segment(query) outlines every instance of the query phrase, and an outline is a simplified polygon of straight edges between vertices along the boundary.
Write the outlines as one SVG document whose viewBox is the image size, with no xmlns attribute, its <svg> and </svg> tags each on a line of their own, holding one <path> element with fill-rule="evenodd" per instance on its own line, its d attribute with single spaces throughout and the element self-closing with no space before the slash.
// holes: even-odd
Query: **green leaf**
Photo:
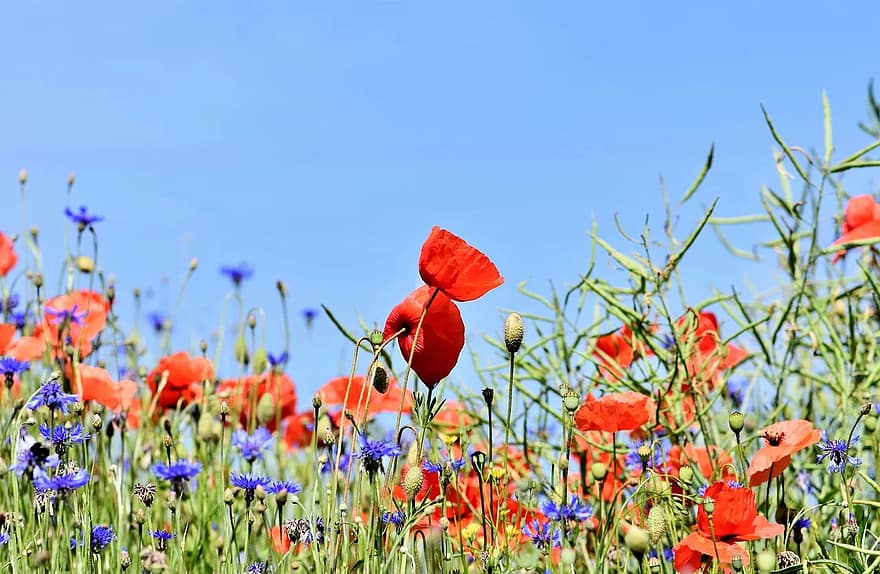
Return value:
<svg viewBox="0 0 880 574">
<path fill-rule="evenodd" d="M 689 200 L 690 198 L 697 190 L 702 183 L 709 171 L 712 165 L 714 154 L 714 142 L 710 147 L 710 149 L 705 164 L 695 180 L 682 198 L 679 203 L 683 204 Z"/>
<path fill-rule="evenodd" d="M 809 183 L 809 180 L 805 172 L 795 158 L 790 148 L 782 139 L 775 127 L 767 111 L 762 104 L 761 108 L 766 122 L 775 141 L 782 147 L 783 151 L 795 168 L 798 174 L 804 182 Z"/>
<path fill-rule="evenodd" d="M 827 166 L 830 162 L 833 149 L 832 140 L 832 128 L 830 104 L 825 90 L 823 89 L 822 95 L 823 105 L 824 127 L 824 146 L 825 148 L 824 163 Z"/>
</svg>

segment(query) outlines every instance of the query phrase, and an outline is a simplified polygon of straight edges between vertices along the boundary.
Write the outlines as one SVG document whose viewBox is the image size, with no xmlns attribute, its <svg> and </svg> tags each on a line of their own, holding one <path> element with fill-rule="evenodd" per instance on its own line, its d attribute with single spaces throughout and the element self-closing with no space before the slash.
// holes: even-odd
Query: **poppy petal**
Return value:
<svg viewBox="0 0 880 574">
<path fill-rule="evenodd" d="M 474 300 L 502 284 L 503 280 L 496 267 L 486 255 L 447 230 L 434 226 L 422 247 L 419 260 L 419 273 L 427 285 L 439 289 L 452 299 L 461 302 Z"/>
</svg>

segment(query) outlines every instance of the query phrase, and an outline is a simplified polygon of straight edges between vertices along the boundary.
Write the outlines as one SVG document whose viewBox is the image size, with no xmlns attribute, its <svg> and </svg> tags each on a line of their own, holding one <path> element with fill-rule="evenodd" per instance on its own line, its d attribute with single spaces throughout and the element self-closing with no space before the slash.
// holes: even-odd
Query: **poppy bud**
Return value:
<svg viewBox="0 0 880 574">
<path fill-rule="evenodd" d="M 565 472 L 569 469 L 569 464 L 570 462 L 568 457 L 565 452 L 561 452 L 559 457 L 558 464 L 560 471 Z"/>
<path fill-rule="evenodd" d="M 205 442 L 212 442 L 215 438 L 213 433 L 214 429 L 213 421 L 210 417 L 204 416 L 199 419 L 197 430 L 199 439 Z"/>
<path fill-rule="evenodd" d="M 862 406 L 860 413 L 862 416 L 866 416 L 871 412 L 873 408 L 873 404 L 869 402 L 865 402 Z"/>
<path fill-rule="evenodd" d="M 440 527 L 444 532 L 448 530 L 450 523 L 449 519 L 447 517 L 443 516 L 439 521 L 439 525 Z"/>
<path fill-rule="evenodd" d="M 138 508 L 134 514 L 134 521 L 138 526 L 143 525 L 146 521 L 146 515 L 144 509 Z"/>
<path fill-rule="evenodd" d="M 381 346 L 384 341 L 384 336 L 382 332 L 375 329 L 369 333 L 369 340 L 374 349 L 374 350 Z"/>
<path fill-rule="evenodd" d="M 21 185 L 27 184 L 26 183 L 28 179 L 28 173 L 26 169 L 22 168 L 19 172 L 18 176 L 18 180 Z"/>
<path fill-rule="evenodd" d="M 652 545 L 657 545 L 666 533 L 666 516 L 662 507 L 658 505 L 654 505 L 651 509 L 646 520 L 647 531 Z"/>
<path fill-rule="evenodd" d="M 608 468 L 605 464 L 600 462 L 596 462 L 591 465 L 591 473 L 594 479 L 598 482 L 603 481 L 607 475 Z"/>
<path fill-rule="evenodd" d="M 504 335 L 505 345 L 508 351 L 511 355 L 515 354 L 520 348 L 524 337 L 524 331 L 522 317 L 517 313 L 510 313 L 504 323 Z"/>
<path fill-rule="evenodd" d="M 715 507 L 715 503 L 714 499 L 710 498 L 705 498 L 703 502 L 703 508 L 706 513 L 711 516 L 713 514 Z"/>
<path fill-rule="evenodd" d="M 38 240 L 39 231 L 37 227 L 30 227 L 29 232 L 35 244 Z"/>
<path fill-rule="evenodd" d="M 732 411 L 729 415 L 728 421 L 731 431 L 737 435 L 741 432 L 744 427 L 744 415 L 739 411 Z"/>
<path fill-rule="evenodd" d="M 766 550 L 761 552 L 757 555 L 756 564 L 760 572 L 769 572 L 775 569 L 776 565 L 776 554 L 772 551 Z"/>
<path fill-rule="evenodd" d="M 203 355 L 207 352 L 208 344 L 206 340 L 202 339 L 200 342 L 200 351 L 201 351 Z"/>
<path fill-rule="evenodd" d="M 245 364 L 249 364 L 249 355 L 246 342 L 243 336 L 236 339 L 234 350 L 236 360 L 241 363 Z"/>
<path fill-rule="evenodd" d="M 650 547 L 650 541 L 648 533 L 640 527 L 631 524 L 625 535 L 624 541 L 627 548 L 634 553 L 638 555 L 642 555 L 648 551 Z"/>
<path fill-rule="evenodd" d="M 251 330 L 255 329 L 257 320 L 254 314 L 250 313 L 247 318 L 247 324 L 248 326 Z"/>
<path fill-rule="evenodd" d="M 417 465 L 410 467 L 405 476 L 403 482 L 403 487 L 408 499 L 412 500 L 422 488 L 424 481 L 423 473 Z"/>
<path fill-rule="evenodd" d="M 873 433 L 877 427 L 877 421 L 876 417 L 872 416 L 865 417 L 864 423 L 865 429 L 869 432 Z"/>
<path fill-rule="evenodd" d="M 44 282 L 43 276 L 41 273 L 37 273 L 33 275 L 32 281 L 35 287 L 40 288 L 41 288 Z"/>
<path fill-rule="evenodd" d="M 563 400 L 563 405 L 569 413 L 573 413 L 577 411 L 580 406 L 580 400 L 578 395 L 574 391 L 570 391 L 564 395 Z"/>
<path fill-rule="evenodd" d="M 494 399 L 494 389 L 487 387 L 482 389 L 482 395 L 486 404 L 489 409 L 491 409 Z"/>
<path fill-rule="evenodd" d="M 372 385 L 375 390 L 381 394 L 385 394 L 389 387 L 389 380 L 387 372 L 383 365 L 379 363 L 375 363 L 371 370 L 370 376 Z"/>
<path fill-rule="evenodd" d="M 194 257 L 190 260 L 189 267 L 190 272 L 192 272 L 196 270 L 198 266 L 198 259 Z"/>
<path fill-rule="evenodd" d="M 229 414 L 230 410 L 229 403 L 228 405 L 227 401 L 223 400 L 220 404 L 218 409 L 220 416 L 225 418 Z"/>
<path fill-rule="evenodd" d="M 257 405 L 257 418 L 260 423 L 265 425 L 276 418 L 276 408 L 272 397 L 270 393 L 264 393 L 259 399 Z"/>
<path fill-rule="evenodd" d="M 93 259 L 85 255 L 81 255 L 76 258 L 75 263 L 77 268 L 80 272 L 88 274 L 95 270 L 95 263 Z"/>
<path fill-rule="evenodd" d="M 646 489 L 649 494 L 660 497 L 666 496 L 671 490 L 671 485 L 664 479 L 657 475 L 653 475 L 647 482 Z"/>
<path fill-rule="evenodd" d="M 225 488 L 223 495 L 223 500 L 226 505 L 232 505 L 234 501 L 235 496 L 233 490 L 229 488 Z"/>
<path fill-rule="evenodd" d="M 252 360 L 252 363 L 254 371 L 257 374 L 263 373 L 269 366 L 267 353 L 264 348 L 258 348 L 254 353 Z"/>
</svg>

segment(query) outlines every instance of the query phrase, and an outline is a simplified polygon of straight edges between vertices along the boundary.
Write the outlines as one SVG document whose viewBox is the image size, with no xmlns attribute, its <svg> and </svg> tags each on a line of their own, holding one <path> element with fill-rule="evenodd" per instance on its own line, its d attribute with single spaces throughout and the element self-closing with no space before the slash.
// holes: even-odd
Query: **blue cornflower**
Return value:
<svg viewBox="0 0 880 574">
<path fill-rule="evenodd" d="M 19 477 L 25 474 L 29 477 L 33 475 L 35 471 L 44 471 L 45 469 L 57 467 L 60 463 L 60 459 L 57 454 L 52 454 L 51 450 L 44 444 L 37 441 L 22 429 L 18 449 L 17 462 L 10 467 Z"/>
<path fill-rule="evenodd" d="M 29 368 L 29 362 L 25 361 L 19 361 L 10 357 L 2 357 L 0 360 L 0 373 L 3 377 L 5 385 L 10 389 L 14 383 L 14 376 L 23 372 Z"/>
<path fill-rule="evenodd" d="M 45 308 L 45 313 L 51 318 L 49 322 L 54 325 L 65 324 L 71 324 L 82 325 L 83 320 L 87 314 L 87 310 L 78 311 L 79 305 L 73 305 L 72 309 L 56 309 L 49 307 Z"/>
<path fill-rule="evenodd" d="M 160 552 L 166 550 L 168 541 L 169 541 L 176 537 L 176 535 L 169 532 L 169 531 L 162 529 L 164 530 L 156 530 L 151 532 L 151 536 L 156 540 L 156 544 L 157 548 Z"/>
<path fill-rule="evenodd" d="M 728 486 L 735 489 L 743 488 L 745 484 L 733 480 L 729 480 L 728 482 Z"/>
<path fill-rule="evenodd" d="M 34 479 L 34 485 L 39 490 L 52 490 L 61 493 L 66 493 L 75 490 L 84 486 L 89 482 L 90 474 L 82 468 L 71 473 L 65 474 L 60 474 L 50 478 L 45 473 L 41 472 L 36 473 Z"/>
<path fill-rule="evenodd" d="M 246 503 L 253 500 L 256 488 L 261 487 L 266 490 L 272 482 L 270 478 L 256 475 L 239 473 L 230 473 L 230 482 L 235 486 L 244 490 Z"/>
<path fill-rule="evenodd" d="M 523 534 L 529 537 L 535 546 L 544 551 L 546 551 L 553 547 L 561 547 L 561 536 L 560 531 L 549 522 L 541 523 L 536 520 L 531 520 L 525 524 L 522 530 Z"/>
<path fill-rule="evenodd" d="M 166 318 L 161 312 L 155 311 L 154 312 L 148 313 L 146 317 L 155 332 L 158 333 L 162 332 L 165 328 Z"/>
<path fill-rule="evenodd" d="M 151 467 L 152 472 L 159 478 L 166 480 L 170 482 L 174 491 L 179 494 L 186 483 L 200 472 L 201 466 L 200 462 L 178 461 L 169 465 L 158 463 Z"/>
<path fill-rule="evenodd" d="M 65 447 L 70 444 L 76 444 L 84 442 L 90 438 L 90 434 L 84 431 L 81 423 L 78 422 L 69 428 L 63 425 L 57 425 L 50 431 L 48 423 L 41 423 L 39 426 L 40 435 L 45 439 L 53 443 L 57 447 Z"/>
<path fill-rule="evenodd" d="M 793 529 L 798 530 L 807 529 L 811 527 L 811 518 L 801 517 L 795 521 L 794 526 L 793 524 Z"/>
<path fill-rule="evenodd" d="M 6 545 L 9 542 L 10 538 L 9 534 L 6 532 L 0 532 L 0 546 Z"/>
<path fill-rule="evenodd" d="M 33 411 L 40 407 L 45 406 L 52 410 L 58 410 L 65 414 L 69 413 L 69 406 L 79 401 L 77 395 L 64 393 L 59 383 L 51 381 L 42 385 L 34 394 L 25 406 Z"/>
<path fill-rule="evenodd" d="M 246 570 L 246 574 L 267 574 L 269 571 L 269 567 L 267 562 L 253 562 L 248 565 Z"/>
<path fill-rule="evenodd" d="M 318 310 L 311 308 L 304 308 L 302 311 L 302 315 L 307 324 L 310 325 L 318 315 Z"/>
<path fill-rule="evenodd" d="M 829 439 L 825 438 L 818 448 L 822 452 L 817 455 L 817 463 L 822 463 L 826 458 L 829 459 L 828 472 L 843 472 L 848 464 L 854 467 L 860 466 L 863 462 L 860 458 L 848 455 L 849 448 L 855 444 L 859 439 L 859 435 L 855 435 L 850 442 L 841 440 Z"/>
<path fill-rule="evenodd" d="M 386 525 L 390 523 L 396 527 L 398 531 L 400 530 L 406 521 L 407 516 L 405 512 L 400 510 L 396 510 L 394 511 L 384 511 L 381 517 L 382 522 Z"/>
<path fill-rule="evenodd" d="M 573 520 L 581 522 L 592 517 L 592 509 L 591 505 L 580 501 L 576 495 L 573 495 L 568 503 L 557 504 L 550 500 L 544 501 L 541 505 L 541 509 L 547 518 L 554 521 L 562 521 Z"/>
<path fill-rule="evenodd" d="M 351 453 L 344 452 L 340 454 L 339 465 L 339 470 L 343 472 L 347 472 L 351 462 Z M 327 457 L 323 462 L 320 469 L 321 473 L 328 473 L 334 470 L 335 464 L 335 456 Z"/>
<path fill-rule="evenodd" d="M 437 473 L 441 472 L 448 463 L 454 472 L 460 471 L 465 466 L 465 461 L 463 458 L 455 459 L 450 459 L 445 457 L 439 461 L 435 463 L 427 459 L 422 463 L 422 468 L 428 472 Z"/>
<path fill-rule="evenodd" d="M 263 458 L 262 453 L 269 445 L 273 438 L 271 433 L 266 427 L 257 427 L 252 435 L 241 429 L 237 429 L 233 434 L 231 440 L 232 445 L 238 449 L 247 462 L 252 463 L 256 460 Z"/>
<path fill-rule="evenodd" d="M 697 493 L 698 497 L 704 497 L 707 490 L 709 486 L 708 484 L 703 484 L 698 488 Z"/>
<path fill-rule="evenodd" d="M 646 444 L 642 441 L 637 441 L 627 453 L 625 457 L 625 465 L 629 470 L 641 469 L 643 464 L 641 457 L 638 452 L 641 447 Z M 651 448 L 649 456 L 646 463 L 647 468 L 657 468 L 662 466 L 665 462 L 663 452 L 658 448 L 653 448 L 650 442 L 646 445 Z"/>
<path fill-rule="evenodd" d="M 18 306 L 19 302 L 19 297 L 16 293 L 11 293 L 8 297 L 0 299 L 0 312 L 11 312 Z"/>
<path fill-rule="evenodd" d="M 300 484 L 291 480 L 284 480 L 280 481 L 273 481 L 266 489 L 267 493 L 273 494 L 277 494 L 283 490 L 286 490 L 288 494 L 295 494 L 301 492 L 302 488 Z"/>
<path fill-rule="evenodd" d="M 252 277 L 254 273 L 253 268 L 246 263 L 242 262 L 237 266 L 224 266 L 220 268 L 220 272 L 231 280 L 236 287 L 240 285 L 244 280 Z"/>
<path fill-rule="evenodd" d="M 661 339 L 660 343 L 663 348 L 668 351 L 674 347 L 675 343 L 675 339 L 672 334 L 666 333 Z"/>
<path fill-rule="evenodd" d="M 382 462 L 382 457 L 395 457 L 401 454 L 401 449 L 399 445 L 388 442 L 370 440 L 364 433 L 360 433 L 361 443 L 361 450 L 353 456 L 357 458 L 361 459 L 365 470 L 371 475 L 381 469 L 384 473 L 384 468 Z"/>
<path fill-rule="evenodd" d="M 117 537 L 110 526 L 94 526 L 91 532 L 90 548 L 92 553 L 99 554 Z"/>
<path fill-rule="evenodd" d="M 727 387 L 727 393 L 731 400 L 735 408 L 740 408 L 745 400 L 745 393 L 749 383 L 744 379 L 728 379 L 726 387 Z"/>
<path fill-rule="evenodd" d="M 65 213 L 72 222 L 77 224 L 80 229 L 84 229 L 94 223 L 103 221 L 104 217 L 88 213 L 86 206 L 80 206 L 78 212 L 74 212 L 68 206 L 65 210 Z"/>
<path fill-rule="evenodd" d="M 26 311 L 18 312 L 12 313 L 12 321 L 15 325 L 18 330 L 23 329 L 26 324 L 28 320 L 32 315 Z"/>
<path fill-rule="evenodd" d="M 273 367 L 282 366 L 287 363 L 289 356 L 288 351 L 283 351 L 280 355 L 276 356 L 271 353 L 267 353 L 267 357 L 269 364 Z"/>
</svg>

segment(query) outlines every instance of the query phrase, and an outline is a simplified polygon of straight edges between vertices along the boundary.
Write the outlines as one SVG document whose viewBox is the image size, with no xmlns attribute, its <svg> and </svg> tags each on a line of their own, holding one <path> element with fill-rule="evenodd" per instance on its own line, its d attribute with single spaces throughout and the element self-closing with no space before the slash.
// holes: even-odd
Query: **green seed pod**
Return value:
<svg viewBox="0 0 880 574">
<path fill-rule="evenodd" d="M 606 464 L 600 462 L 596 462 L 591 465 L 591 473 L 593 477 L 596 481 L 600 481 L 604 480 L 607 475 L 608 468 Z"/>
<path fill-rule="evenodd" d="M 624 540 L 625 544 L 628 549 L 636 554 L 645 554 L 650 548 L 650 538 L 648 533 L 640 527 L 633 525 L 631 525 L 625 535 Z"/>
<path fill-rule="evenodd" d="M 741 432 L 744 427 L 745 420 L 742 412 L 736 411 L 732 411 L 729 415 L 728 421 L 730 429 L 737 435 Z"/>
<path fill-rule="evenodd" d="M 769 572 L 775 569 L 776 565 L 776 554 L 772 551 L 766 550 L 761 552 L 757 555 L 756 562 L 759 571 L 764 572 Z"/>
<path fill-rule="evenodd" d="M 566 410 L 571 414 L 577 411 L 581 403 L 579 397 L 575 392 L 572 391 L 567 393 L 563 397 L 563 405 Z"/>
<path fill-rule="evenodd" d="M 648 514 L 646 521 L 647 529 L 651 545 L 656 546 L 665 535 L 667 525 L 665 512 L 661 506 L 656 505 L 651 508 Z"/>
<path fill-rule="evenodd" d="M 384 336 L 382 332 L 378 330 L 374 330 L 369 333 L 369 338 L 371 345 L 375 348 L 381 346 L 384 341 Z"/>
</svg>

